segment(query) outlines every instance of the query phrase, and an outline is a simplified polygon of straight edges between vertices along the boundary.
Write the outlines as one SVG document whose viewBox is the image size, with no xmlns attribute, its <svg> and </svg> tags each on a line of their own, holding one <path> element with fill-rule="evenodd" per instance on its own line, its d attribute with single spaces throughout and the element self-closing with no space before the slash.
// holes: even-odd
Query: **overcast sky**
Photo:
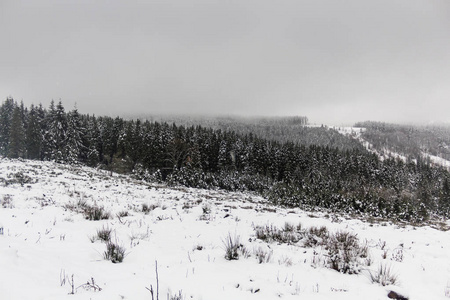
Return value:
<svg viewBox="0 0 450 300">
<path fill-rule="evenodd" d="M 9 96 L 28 105 L 42 103 L 47 107 L 51 100 L 62 100 L 68 110 L 76 103 L 80 112 L 101 115 L 144 113 L 234 114 L 239 115 L 307 115 L 312 123 L 344 124 L 367 119 L 394 122 L 417 121 L 450 121 L 450 0 L 421 0 L 273 0 L 162 0 L 158 1 L 70 0 L 0 0 L 0 96 L 3 100 Z"/>
</svg>

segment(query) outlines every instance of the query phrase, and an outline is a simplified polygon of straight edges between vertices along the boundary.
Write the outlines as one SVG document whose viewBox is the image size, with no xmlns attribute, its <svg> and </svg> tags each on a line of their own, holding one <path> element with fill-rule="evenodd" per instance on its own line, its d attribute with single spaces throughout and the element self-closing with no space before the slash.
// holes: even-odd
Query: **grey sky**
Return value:
<svg viewBox="0 0 450 300">
<path fill-rule="evenodd" d="M 98 114 L 167 113 L 265 115 L 306 115 L 314 123 L 339 124 L 362 120 L 405 121 L 450 121 L 450 1 L 446 0 L 294 0 L 269 1 L 265 0 L 162 0 L 158 1 L 70 0 L 0 0 L 0 96 L 3 100 L 10 95 L 26 104 L 42 103 L 47 107 L 51 99 L 62 100 L 68 110 L 76 103 L 81 112 Z"/>
</svg>

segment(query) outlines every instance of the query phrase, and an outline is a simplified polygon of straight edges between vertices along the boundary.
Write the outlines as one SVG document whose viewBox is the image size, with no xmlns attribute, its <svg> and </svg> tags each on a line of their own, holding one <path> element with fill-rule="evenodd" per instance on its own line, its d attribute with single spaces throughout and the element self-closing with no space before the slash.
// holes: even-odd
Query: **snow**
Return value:
<svg viewBox="0 0 450 300">
<path fill-rule="evenodd" d="M 368 129 L 361 127 L 333 127 L 333 129 L 337 130 L 339 133 L 357 140 L 362 144 L 365 149 L 374 154 L 378 156 L 381 161 L 392 158 L 401 160 L 406 163 L 407 159 L 405 156 L 393 151 L 389 150 L 388 148 L 384 148 L 380 151 L 374 148 L 372 144 L 368 141 L 363 138 L 362 133 Z"/>
<path fill-rule="evenodd" d="M 445 295 L 450 293 L 450 232 L 427 227 L 400 226 L 386 222 L 379 224 L 322 213 L 313 214 L 301 210 L 273 207 L 263 198 L 248 194 L 169 187 L 137 181 L 129 177 L 84 167 L 67 166 L 50 162 L 25 161 L 0 159 L 0 229 L 0 295 L 1 299 L 152 299 L 148 288 L 153 287 L 156 300 L 156 261 L 158 266 L 159 296 L 164 299 L 181 291 L 185 299 L 386 299 L 389 291 L 394 290 L 413 299 L 448 299 Z M 254 227 L 258 225 L 284 226 L 285 222 L 309 226 L 325 226 L 332 232 L 343 230 L 357 234 L 361 242 L 367 241 L 372 262 L 368 269 L 376 270 L 380 264 L 388 265 L 399 278 L 398 286 L 381 286 L 370 282 L 367 270 L 355 275 L 343 274 L 311 261 L 325 255 L 324 249 L 304 248 L 301 242 L 293 245 L 269 243 L 256 239 Z M 126 248 L 126 256 L 123 262 L 114 264 L 103 258 L 105 243 L 90 240 L 102 228 L 112 229 L 113 241 Z M 82 214 L 66 208 L 68 204 L 74 205 L 79 201 L 102 206 L 114 216 L 108 220 L 96 221 L 86 220 Z M 232 261 L 226 261 L 223 241 L 229 235 L 240 236 L 242 244 L 252 253 L 250 257 Z M 260 247 L 273 255 L 270 262 L 259 264 L 252 251 Z M 145 214 L 142 210 L 143 203 L 156 208 Z M 85 283 L 93 281 L 102 291 L 94 290 Z M 129 211 L 129 216 L 117 217 L 118 212 Z M 72 275 L 75 291 L 73 295 L 71 285 Z"/>
<path fill-rule="evenodd" d="M 430 160 L 433 164 L 446 168 L 448 170 L 450 170 L 450 161 L 446 160 L 443 158 L 438 156 L 432 155 L 428 153 L 422 151 L 422 155 L 426 158 Z"/>
<path fill-rule="evenodd" d="M 380 151 L 376 150 L 373 145 L 363 138 L 361 133 L 368 129 L 359 127 L 332 127 L 336 130 L 341 134 L 351 137 L 359 141 L 369 152 L 377 155 L 381 160 L 385 160 L 391 158 L 398 159 L 404 162 L 407 162 L 407 157 L 403 155 L 396 152 L 392 151 L 385 147 Z M 432 164 L 445 168 L 450 171 L 450 161 L 438 156 L 433 155 L 426 152 L 422 150 L 422 156 L 427 159 L 429 159 Z"/>
</svg>

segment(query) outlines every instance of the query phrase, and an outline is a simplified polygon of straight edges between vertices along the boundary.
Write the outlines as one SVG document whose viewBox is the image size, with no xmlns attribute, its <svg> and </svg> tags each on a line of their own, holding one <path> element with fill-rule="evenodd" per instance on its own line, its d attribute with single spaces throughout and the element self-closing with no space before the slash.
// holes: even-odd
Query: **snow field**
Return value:
<svg viewBox="0 0 450 300">
<path fill-rule="evenodd" d="M 150 286 L 157 292 L 156 261 L 158 266 L 159 296 L 164 299 L 181 291 L 185 299 L 359 299 L 387 299 L 388 291 L 395 290 L 412 299 L 448 299 L 450 276 L 450 233 L 426 227 L 397 226 L 392 224 L 373 224 L 337 216 L 329 217 L 321 213 L 312 214 L 296 209 L 273 208 L 262 198 L 247 194 L 168 187 L 136 181 L 129 177 L 83 167 L 72 167 L 52 163 L 0 159 L 0 174 L 0 233 L 0 299 L 151 299 Z M 286 222 L 306 228 L 313 226 L 326 226 L 331 233 L 341 230 L 357 234 L 360 243 L 368 245 L 371 263 L 367 268 L 374 271 L 381 265 L 389 266 L 398 279 L 398 286 L 385 287 L 371 283 L 367 270 L 356 275 L 342 274 L 324 266 L 326 251 L 321 248 L 304 248 L 301 241 L 294 245 L 269 243 L 256 239 L 254 227 L 271 225 L 282 228 Z M 126 255 L 123 262 L 114 264 L 104 259 L 105 243 L 95 239 L 98 230 L 111 229 L 112 241 L 126 248 Z M 69 209 L 83 202 L 104 207 L 112 216 L 109 220 L 94 221 L 86 220 L 82 213 Z M 224 239 L 228 236 L 238 237 L 250 256 L 230 261 L 225 259 Z M 260 249 L 272 257 L 261 264 L 254 254 Z M 93 280 L 100 292 L 85 284 Z M 148 212 L 141 211 L 144 204 L 150 207 Z M 128 212 L 128 216 L 116 217 L 120 212 Z M 72 295 L 72 274 L 75 291 Z"/>
</svg>

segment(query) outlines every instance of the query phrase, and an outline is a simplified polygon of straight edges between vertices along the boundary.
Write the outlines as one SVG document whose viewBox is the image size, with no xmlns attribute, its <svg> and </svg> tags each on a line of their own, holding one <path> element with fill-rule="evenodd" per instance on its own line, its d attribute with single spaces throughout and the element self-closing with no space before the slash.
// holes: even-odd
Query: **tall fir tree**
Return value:
<svg viewBox="0 0 450 300">
<path fill-rule="evenodd" d="M 65 162 L 72 164 L 79 162 L 82 153 L 84 149 L 83 139 L 85 134 L 85 130 L 82 123 L 80 115 L 78 112 L 77 108 L 75 108 L 67 114 L 67 124 L 66 141 L 64 151 L 64 158 Z"/>
<path fill-rule="evenodd" d="M 93 116 L 88 118 L 87 123 L 86 146 L 87 150 L 86 161 L 89 166 L 95 166 L 99 163 L 102 156 L 102 140 L 96 117 Z"/>
<path fill-rule="evenodd" d="M 8 156 L 9 152 L 9 142 L 11 123 L 13 117 L 14 109 L 16 105 L 12 97 L 8 97 L 5 101 L 0 108 L 0 155 Z"/>
<path fill-rule="evenodd" d="M 33 104 L 30 109 L 26 130 L 26 158 L 31 159 L 40 159 L 41 155 L 42 139 L 42 134 L 38 112 Z"/>
<path fill-rule="evenodd" d="M 44 136 L 45 150 L 45 158 L 49 160 L 53 160 L 57 162 L 65 162 L 65 148 L 67 141 L 67 130 L 68 126 L 67 121 L 67 117 L 63 106 L 61 101 L 55 106 L 53 100 L 50 105 L 49 112 L 46 119 L 46 125 L 47 129 Z"/>
<path fill-rule="evenodd" d="M 443 184 L 439 200 L 439 206 L 440 214 L 441 212 L 444 216 L 449 217 L 450 215 L 450 184 L 448 178 L 445 178 Z"/>
<path fill-rule="evenodd" d="M 9 138 L 8 157 L 13 158 L 17 158 L 22 157 L 23 159 L 25 152 L 25 133 L 23 124 L 21 116 L 20 108 L 16 106 L 14 109 L 13 117 L 11 123 Z"/>
</svg>

